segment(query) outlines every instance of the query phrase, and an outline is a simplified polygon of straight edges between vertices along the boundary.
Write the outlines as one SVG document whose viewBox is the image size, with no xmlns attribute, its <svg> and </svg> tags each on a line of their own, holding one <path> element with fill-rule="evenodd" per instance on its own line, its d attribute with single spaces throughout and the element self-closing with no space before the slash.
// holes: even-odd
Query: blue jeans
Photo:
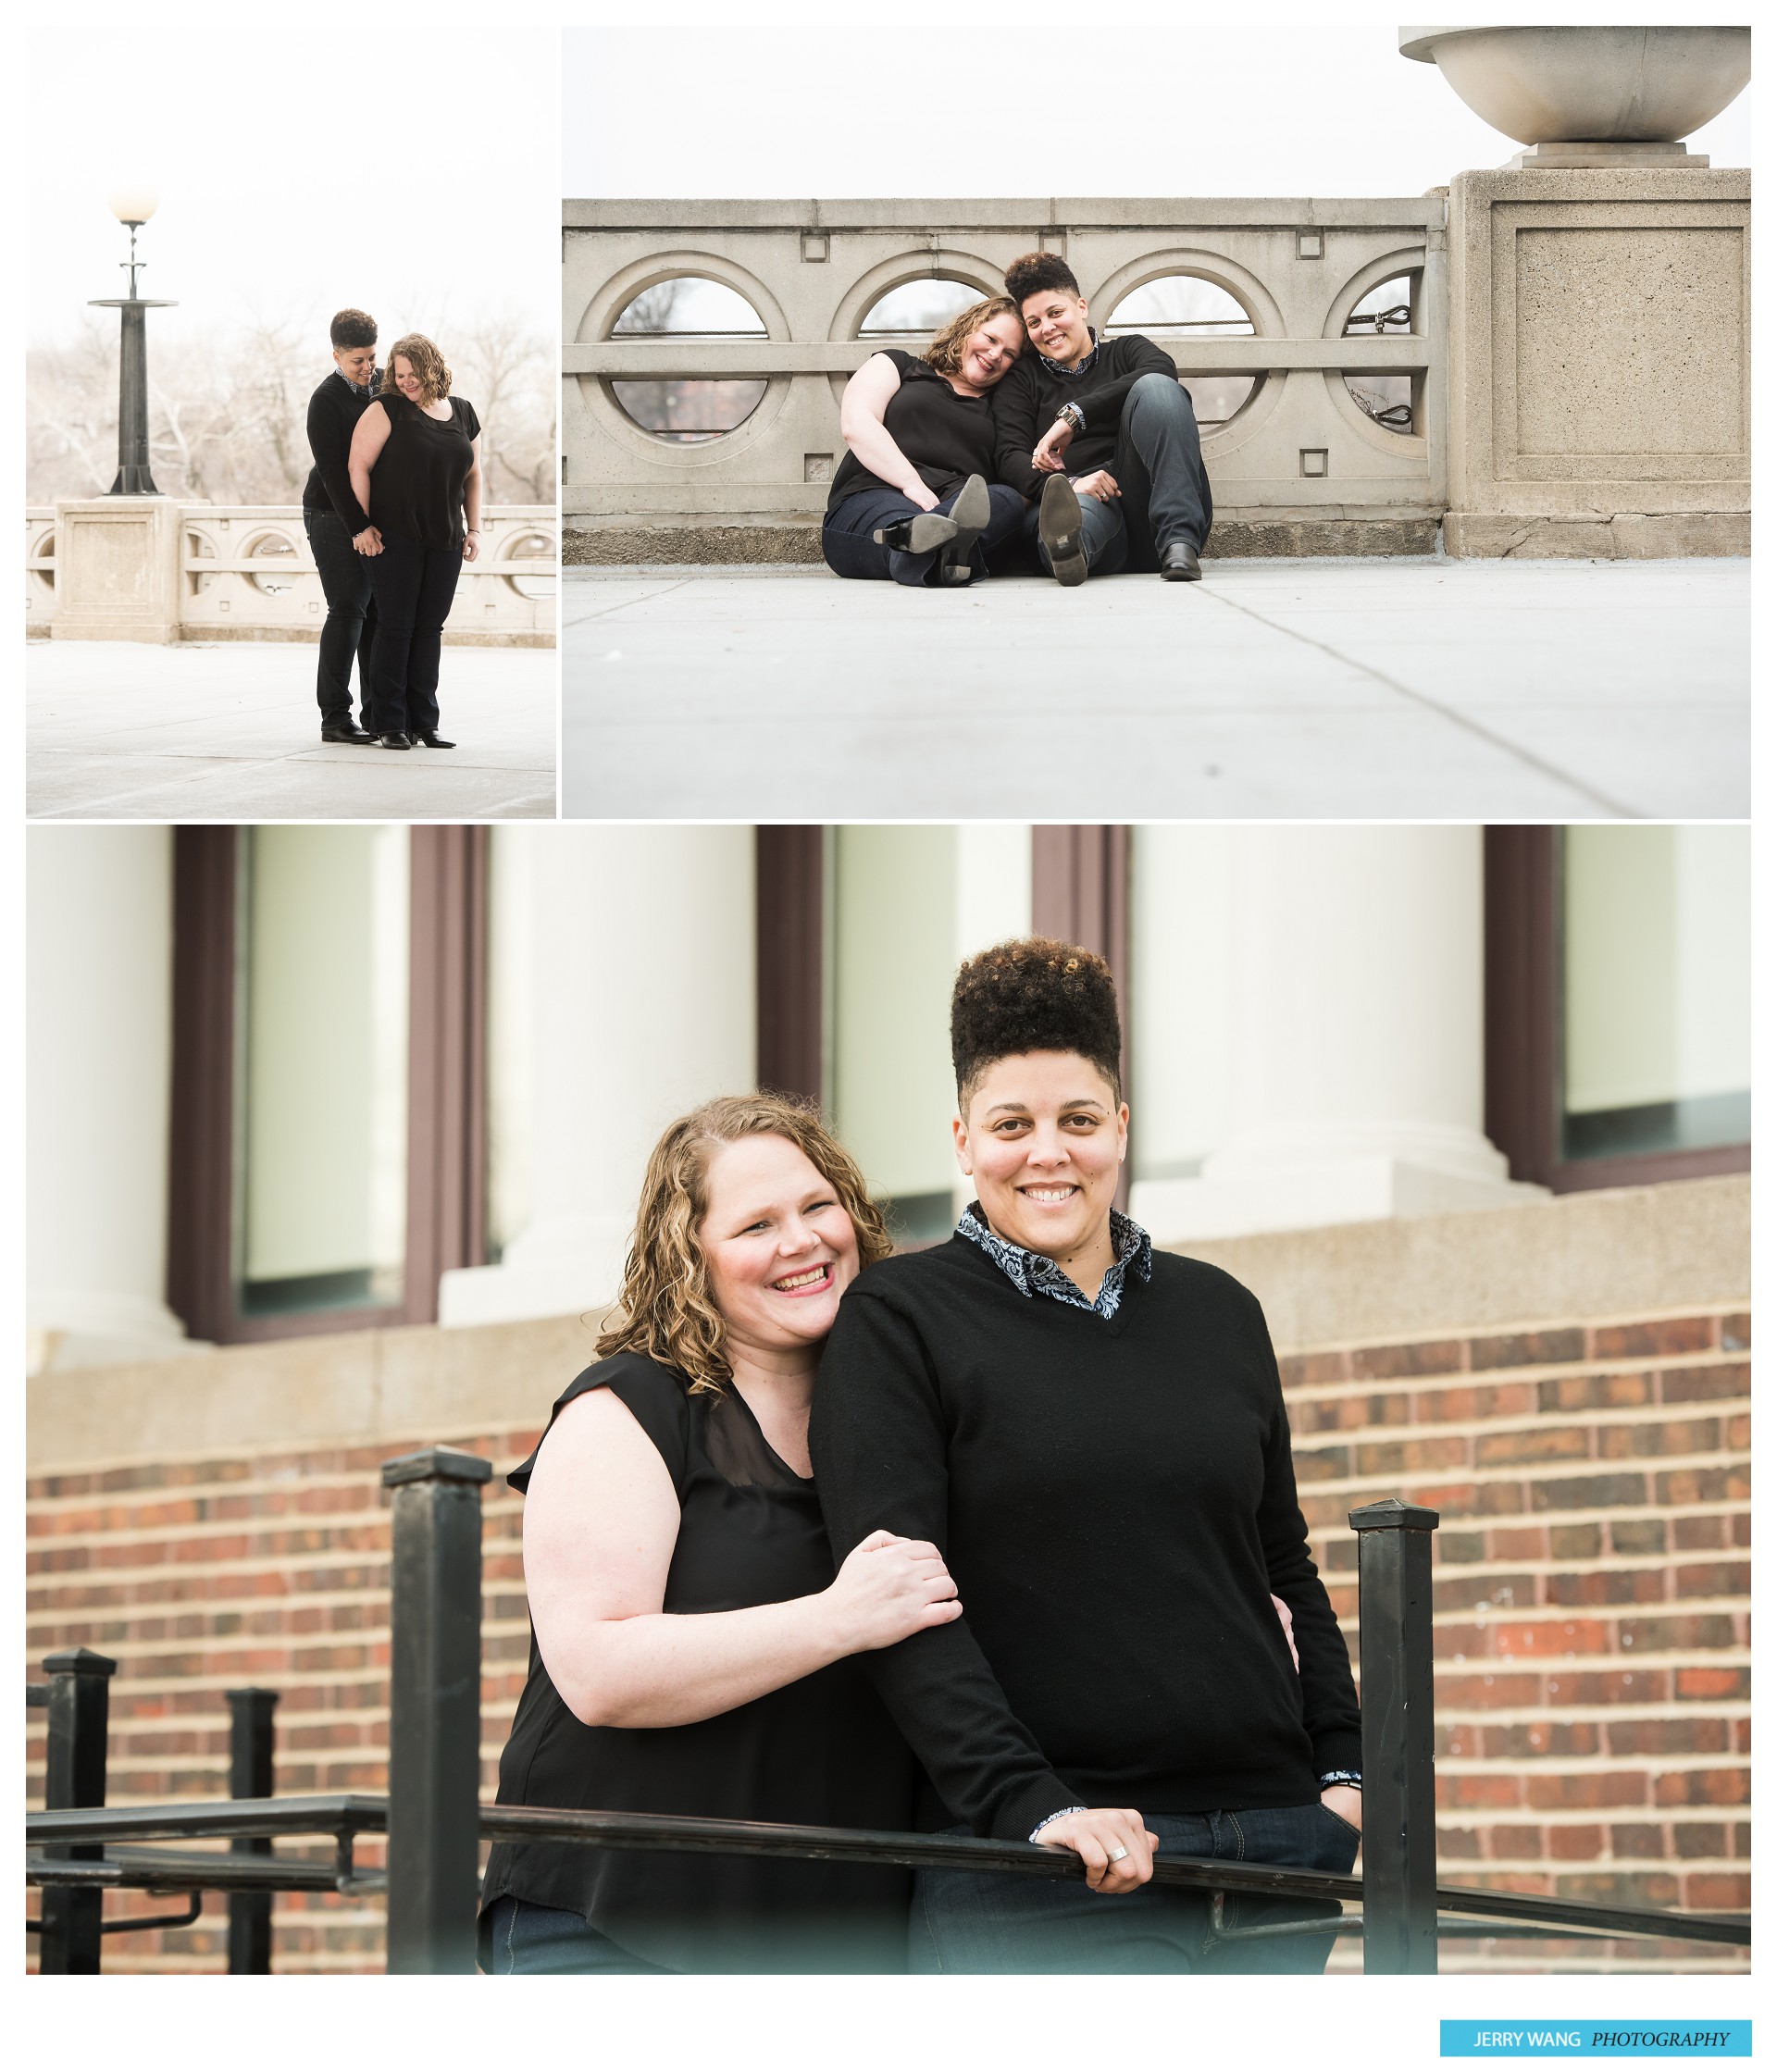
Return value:
<svg viewBox="0 0 1777 2072">
<path fill-rule="evenodd" d="M 478 1921 L 478 1960 L 483 1972 L 491 1976 L 588 1974 L 592 1973 L 667 1975 L 665 1968 L 636 1957 L 587 1923 L 578 1913 L 543 1906 L 505 1894 L 486 1910 Z"/>
<path fill-rule="evenodd" d="M 1321 1973 L 1335 1939 L 1310 1935 L 1243 1942 L 1211 1940 L 1208 1893 L 1150 1883 L 1121 1896 L 1094 1893 L 1080 1879 L 1054 1881 L 1001 1874 L 923 1870 L 916 1875 L 910 1929 L 910 1970 L 918 1973 L 1016 1974 Z M 1161 1839 L 1159 1854 L 1286 1865 L 1348 1875 L 1360 1842 L 1357 1830 L 1317 1801 L 1299 1806 L 1182 1815 L 1147 1814 L 1147 1824 Z M 1337 1909 L 1327 1904 L 1226 1895 L 1224 1927 L 1327 1917 Z"/>
<path fill-rule="evenodd" d="M 1090 576 L 1156 570 L 1163 549 L 1180 540 L 1200 551 L 1211 531 L 1213 503 L 1189 393 L 1173 378 L 1151 372 L 1136 379 L 1125 400 L 1110 472 L 1119 485 L 1120 497 L 1105 500 L 1082 496 L 1082 539 Z M 1050 565 L 1038 538 L 1037 506 L 1031 507 L 1025 530 L 1046 571 Z"/>
<path fill-rule="evenodd" d="M 358 664 L 360 707 L 367 726 L 371 696 L 372 652 L 377 623 L 371 586 L 370 560 L 355 552 L 346 523 L 334 512 L 304 507 L 304 520 L 328 609 L 320 637 L 317 698 L 325 722 L 352 719 L 351 672 L 354 653 Z"/>
<path fill-rule="evenodd" d="M 848 498 L 825 517 L 822 534 L 823 555 L 829 568 L 841 577 L 866 579 L 891 579 L 913 588 L 931 582 L 942 550 L 913 554 L 876 544 L 872 532 L 915 516 L 919 507 L 901 492 L 886 489 L 864 490 Z M 1016 535 L 1025 521 L 1025 506 L 1022 496 L 1003 484 L 989 484 L 988 490 L 993 515 L 975 546 L 971 564 L 977 577 L 986 574 L 986 554 Z M 948 515 L 957 491 L 938 502 L 938 511 Z"/>
</svg>

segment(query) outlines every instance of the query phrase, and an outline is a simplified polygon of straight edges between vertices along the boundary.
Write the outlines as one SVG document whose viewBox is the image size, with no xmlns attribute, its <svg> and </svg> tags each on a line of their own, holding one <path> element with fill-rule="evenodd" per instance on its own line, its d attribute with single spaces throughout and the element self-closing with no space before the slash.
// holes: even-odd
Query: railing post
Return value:
<svg viewBox="0 0 1777 2072">
<path fill-rule="evenodd" d="M 102 1806 L 106 1804 L 108 1719 L 108 1681 L 118 1667 L 116 1661 L 82 1647 L 46 1656 L 42 1663 L 48 1679 L 44 1809 Z M 96 1974 L 100 1972 L 102 1890 L 45 1886 L 42 1893 L 38 1969 L 44 1974 Z M 45 1845 L 44 1856 L 69 1859 L 100 1859 L 106 1852 L 100 1844 Z"/>
<path fill-rule="evenodd" d="M 392 1495 L 391 1695 L 389 1793 L 387 1967 L 390 1973 L 472 1973 L 475 1968 L 480 1720 L 480 1486 L 492 1473 L 491 1461 L 443 1448 L 433 1448 L 384 1462 L 381 1480 Z"/>
<path fill-rule="evenodd" d="M 1363 1827 L 1363 1959 L 1365 1973 L 1435 1974 L 1437 1970 L 1436 1853 L 1434 1759 L 1431 1533 L 1438 1525 L 1438 1513 L 1391 1498 L 1351 1511 L 1348 1522 L 1359 1533 L 1360 1641 L 1362 1712 Z"/>
<path fill-rule="evenodd" d="M 245 1688 L 225 1693 L 230 1709 L 230 1795 L 237 1799 L 260 1799 L 273 1796 L 273 1714 L 280 1695 L 275 1690 Z M 267 1892 L 234 1892 L 229 1894 L 228 1972 L 233 1975 L 263 1975 L 270 1973 L 273 1893 Z M 230 1842 L 230 1853 L 269 1856 L 273 1851 L 270 1837 L 233 1837 Z"/>
</svg>

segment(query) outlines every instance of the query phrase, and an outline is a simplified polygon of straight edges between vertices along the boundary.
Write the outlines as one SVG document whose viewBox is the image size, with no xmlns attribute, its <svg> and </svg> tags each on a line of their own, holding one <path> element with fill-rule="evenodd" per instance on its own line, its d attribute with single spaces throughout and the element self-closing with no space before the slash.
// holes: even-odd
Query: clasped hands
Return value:
<svg viewBox="0 0 1777 2072">
<path fill-rule="evenodd" d="M 1038 472 L 1059 473 L 1063 471 L 1065 455 L 1074 437 L 1074 429 L 1065 418 L 1058 418 L 1033 451 L 1032 463 Z M 1074 484 L 1076 494 L 1105 502 L 1121 496 L 1120 487 L 1107 469 L 1098 469 L 1075 479 Z"/>
<path fill-rule="evenodd" d="M 354 537 L 353 544 L 359 553 L 367 556 L 376 556 L 383 551 L 380 530 L 373 526 L 369 526 Z"/>
<path fill-rule="evenodd" d="M 1147 1828 L 1139 1811 L 1127 1808 L 1095 1808 L 1059 1816 L 1038 1830 L 1035 1838 L 1040 1846 L 1071 1849 L 1082 1858 L 1088 1888 L 1106 1895 L 1132 1892 L 1150 1880 L 1159 1837 Z M 1361 1832 L 1361 1792 L 1351 1785 L 1330 1785 L 1319 1794 L 1322 1805 Z"/>
</svg>

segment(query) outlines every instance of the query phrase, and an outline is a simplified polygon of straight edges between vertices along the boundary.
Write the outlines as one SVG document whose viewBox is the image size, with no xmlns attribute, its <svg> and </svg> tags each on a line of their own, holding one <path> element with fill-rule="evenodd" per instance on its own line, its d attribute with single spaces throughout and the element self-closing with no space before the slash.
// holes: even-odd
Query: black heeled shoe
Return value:
<svg viewBox="0 0 1777 2072">
<path fill-rule="evenodd" d="M 456 743 L 442 738 L 436 732 L 421 731 L 413 737 L 415 745 L 423 745 L 429 749 L 441 750 L 454 749 Z"/>
<path fill-rule="evenodd" d="M 974 577 L 973 560 L 979 539 L 991 521 L 992 508 L 988 487 L 983 477 L 973 475 L 968 478 L 953 501 L 950 516 L 956 528 L 953 538 L 941 551 L 938 577 L 939 585 L 965 587 Z"/>
<path fill-rule="evenodd" d="M 872 537 L 874 542 L 895 551 L 915 553 L 924 553 L 947 545 L 957 538 L 959 527 L 952 517 L 935 512 L 926 512 L 874 531 Z"/>
<path fill-rule="evenodd" d="M 404 751 L 409 750 L 414 744 L 404 732 L 396 731 L 383 734 L 377 737 L 377 745 L 384 750 Z"/>
</svg>

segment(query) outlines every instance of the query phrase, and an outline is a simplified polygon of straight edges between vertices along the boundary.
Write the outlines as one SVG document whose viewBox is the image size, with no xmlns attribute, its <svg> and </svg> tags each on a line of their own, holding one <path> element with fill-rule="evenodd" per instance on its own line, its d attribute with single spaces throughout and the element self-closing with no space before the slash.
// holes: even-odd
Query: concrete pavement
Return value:
<svg viewBox="0 0 1777 2072">
<path fill-rule="evenodd" d="M 1311 817 L 1492 818 L 1739 817 L 1748 812 L 1750 564 L 1744 560 L 1634 562 L 1424 560 L 1211 561 L 1199 586 L 1126 576 L 1068 590 L 1039 577 L 997 578 L 961 592 L 909 591 L 886 583 L 845 583 L 815 568 L 566 570 L 564 601 L 564 812 L 572 816 L 746 819 Z"/>
<path fill-rule="evenodd" d="M 405 751 L 320 744 L 314 687 L 317 651 L 312 642 L 145 643 L 33 641 L 27 648 L 27 806 L 32 817 L 155 820 L 475 819 L 554 816 L 557 655 L 540 649 L 446 647 L 440 678 L 443 732 L 455 750 Z"/>
</svg>

